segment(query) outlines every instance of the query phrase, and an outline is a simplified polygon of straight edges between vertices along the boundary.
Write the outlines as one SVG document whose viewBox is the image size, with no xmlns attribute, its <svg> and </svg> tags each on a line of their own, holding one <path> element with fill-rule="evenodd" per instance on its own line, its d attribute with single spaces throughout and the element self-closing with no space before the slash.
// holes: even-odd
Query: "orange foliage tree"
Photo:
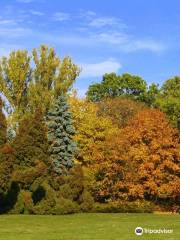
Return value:
<svg viewBox="0 0 180 240">
<path fill-rule="evenodd" d="M 180 171 L 179 165 L 180 157 L 180 144 L 178 132 L 174 129 L 171 126 L 163 113 L 155 109 L 147 109 L 138 113 L 119 134 L 114 135 L 110 138 L 106 140 L 103 151 L 94 168 L 96 179 L 96 184 L 95 193 L 97 198 L 104 201 L 108 199 L 114 200 L 126 200 L 131 201 L 139 199 L 144 199 L 161 202 L 162 201 L 176 202 L 180 193 L 179 188 L 180 181 L 179 177 Z"/>
</svg>

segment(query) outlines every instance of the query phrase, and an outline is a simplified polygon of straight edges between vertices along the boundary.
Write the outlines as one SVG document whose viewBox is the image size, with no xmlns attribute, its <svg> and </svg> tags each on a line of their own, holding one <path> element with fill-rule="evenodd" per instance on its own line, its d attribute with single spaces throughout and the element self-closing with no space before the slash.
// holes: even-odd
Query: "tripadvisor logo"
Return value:
<svg viewBox="0 0 180 240">
<path fill-rule="evenodd" d="M 143 233 L 146 234 L 171 234 L 173 233 L 173 229 L 169 229 L 163 228 L 156 229 L 144 228 L 144 229 L 141 227 L 136 227 L 135 230 L 135 234 L 139 236 L 143 234 Z"/>
<path fill-rule="evenodd" d="M 139 227 L 136 227 L 135 230 L 135 234 L 140 236 L 141 235 L 143 234 L 143 228 Z"/>
</svg>

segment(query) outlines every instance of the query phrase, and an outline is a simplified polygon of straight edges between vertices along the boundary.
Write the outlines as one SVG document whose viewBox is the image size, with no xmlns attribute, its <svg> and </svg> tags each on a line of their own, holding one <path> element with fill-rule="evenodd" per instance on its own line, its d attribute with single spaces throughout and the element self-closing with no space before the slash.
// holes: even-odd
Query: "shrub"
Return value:
<svg viewBox="0 0 180 240">
<path fill-rule="evenodd" d="M 69 199 L 59 198 L 61 199 L 57 200 L 56 205 L 53 212 L 56 215 L 67 214 L 78 213 L 80 210 L 78 203 Z"/>
<path fill-rule="evenodd" d="M 80 207 L 83 212 L 88 212 L 92 209 L 94 204 L 94 200 L 93 198 L 89 192 L 85 190 L 82 194 L 80 200 L 81 202 Z"/>
<path fill-rule="evenodd" d="M 31 195 L 32 194 L 28 191 L 21 190 L 19 193 L 16 204 L 15 204 L 13 209 L 9 212 L 11 213 L 16 214 L 28 214 L 33 213 L 33 203 Z"/>
</svg>

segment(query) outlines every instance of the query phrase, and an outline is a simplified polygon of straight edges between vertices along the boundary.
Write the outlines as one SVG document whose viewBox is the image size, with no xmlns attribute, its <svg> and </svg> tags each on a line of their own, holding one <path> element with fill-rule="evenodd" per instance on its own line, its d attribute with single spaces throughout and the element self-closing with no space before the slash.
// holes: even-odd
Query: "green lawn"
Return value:
<svg viewBox="0 0 180 240">
<path fill-rule="evenodd" d="M 150 239 L 157 240 L 161 239 L 170 240 L 180 240 L 180 215 L 165 215 L 143 214 L 74 214 L 76 215 L 54 216 L 41 216 L 19 215 L 0 215 L 0 240 L 88 240 L 96 240 L 100 239 L 105 240 L 119 240 Z M 146 228 L 162 228 L 173 229 L 173 234 L 144 234 L 141 236 L 135 236 L 134 229 L 138 226 Z"/>
</svg>

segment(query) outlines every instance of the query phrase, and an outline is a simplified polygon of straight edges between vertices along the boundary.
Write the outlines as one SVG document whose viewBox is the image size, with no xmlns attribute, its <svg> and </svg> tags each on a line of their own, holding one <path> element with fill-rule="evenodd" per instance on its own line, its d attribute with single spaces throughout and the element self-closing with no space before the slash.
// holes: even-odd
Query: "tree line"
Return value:
<svg viewBox="0 0 180 240">
<path fill-rule="evenodd" d="M 151 212 L 155 210 L 169 210 L 175 207 L 178 211 L 179 198 L 180 170 L 179 166 L 180 158 L 180 77 L 174 77 L 164 82 L 161 87 L 154 83 L 149 86 L 141 77 L 132 75 L 127 73 L 120 75 L 113 73 L 105 74 L 101 82 L 90 85 L 84 99 L 78 98 L 76 91 L 72 90 L 72 86 L 81 70 L 75 65 L 70 57 L 60 59 L 53 48 L 43 45 L 38 49 L 34 49 L 31 54 L 23 50 L 13 52 L 7 57 L 2 57 L 0 61 L 0 206 L 0 213 L 63 214 L 81 212 Z"/>
</svg>

